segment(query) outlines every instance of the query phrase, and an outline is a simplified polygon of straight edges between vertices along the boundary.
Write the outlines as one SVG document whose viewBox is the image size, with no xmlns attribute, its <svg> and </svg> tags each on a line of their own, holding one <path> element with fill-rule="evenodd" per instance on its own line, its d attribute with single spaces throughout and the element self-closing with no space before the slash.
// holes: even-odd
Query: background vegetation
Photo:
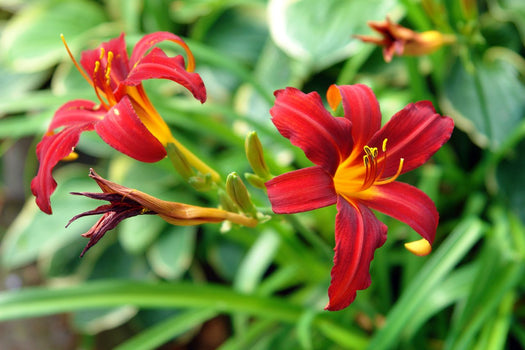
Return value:
<svg viewBox="0 0 525 350">
<path fill-rule="evenodd" d="M 33 348 L 34 342 L 47 349 L 187 349 L 411 349 L 525 349 L 525 185 L 525 49 L 525 2 L 518 0 L 457 1 L 453 0 L 269 0 L 107 0 L 41 1 L 0 0 L 0 173 L 1 245 L 0 348 Z M 98 204 L 92 200 L 68 194 L 72 191 L 96 191 L 96 184 L 86 176 L 89 166 L 108 179 L 164 199 L 201 205 L 215 205 L 216 199 L 194 191 L 174 173 L 168 161 L 144 165 L 111 149 L 93 133 L 84 134 L 78 147 L 80 158 L 55 170 L 59 187 L 52 198 L 54 213 L 51 217 L 38 211 L 28 186 L 38 167 L 34 150 L 55 110 L 65 102 L 77 98 L 96 99 L 92 89 L 80 76 L 66 54 L 59 36 L 63 32 L 75 56 L 125 31 L 130 48 L 143 34 L 166 29 L 183 37 L 193 51 L 209 95 L 204 106 L 180 92 L 176 84 L 165 81 L 148 82 L 145 87 L 154 104 L 180 140 L 224 174 L 250 172 L 243 148 L 244 136 L 253 129 L 260 135 L 272 173 L 277 174 L 309 164 L 302 152 L 279 135 L 268 119 L 274 90 L 290 86 L 323 94 L 330 84 L 365 83 L 373 88 L 381 104 L 384 121 L 411 101 L 430 99 L 439 111 L 454 118 L 457 126 L 451 139 L 428 164 L 400 179 L 423 189 L 437 204 L 441 218 L 433 253 L 426 257 L 413 257 L 402 245 L 418 237 L 408 226 L 387 217 L 380 217 L 389 227 L 387 243 L 377 251 L 371 269 L 372 283 L 344 312 L 324 312 L 331 269 L 335 207 L 287 217 L 275 217 L 254 229 L 235 227 L 226 232 L 213 223 L 197 227 L 173 227 L 153 215 L 124 220 L 81 260 L 78 256 L 87 240 L 81 236 L 96 220 L 85 218 L 64 229 L 69 218 Z M 354 34 L 371 34 L 367 20 L 382 20 L 387 16 L 416 31 L 436 30 L 457 36 L 457 43 L 424 57 L 396 57 L 387 65 L 379 48 L 352 38 Z M 255 202 L 270 213 L 265 192 L 249 187 Z"/>
</svg>

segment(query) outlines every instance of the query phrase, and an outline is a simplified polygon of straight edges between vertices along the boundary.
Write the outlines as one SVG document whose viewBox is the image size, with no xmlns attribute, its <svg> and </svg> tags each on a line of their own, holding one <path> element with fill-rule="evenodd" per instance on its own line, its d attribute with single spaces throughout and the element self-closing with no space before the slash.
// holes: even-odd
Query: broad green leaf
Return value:
<svg viewBox="0 0 525 350">
<path fill-rule="evenodd" d="M 525 45 L 525 3 L 520 0 L 499 0 L 501 7 L 500 11 L 502 10 L 507 18 L 514 22 L 520 33 L 522 43 Z"/>
<path fill-rule="evenodd" d="M 265 21 L 263 8 L 259 6 L 241 6 L 224 11 L 216 20 L 204 36 L 204 42 L 225 56 L 246 64 L 254 63 L 258 58 L 264 43 L 268 35 Z"/>
<path fill-rule="evenodd" d="M 26 6 L 9 21 L 2 35 L 0 42 L 0 49 L 5 59 L 17 70 L 29 72 L 39 71 L 50 67 L 67 56 L 59 35 L 63 34 L 71 46 L 76 46 L 83 40 L 87 39 L 88 32 L 105 21 L 106 17 L 101 7 L 93 1 L 76 0 L 74 1 L 42 1 Z"/>
<path fill-rule="evenodd" d="M 317 71 L 327 67 L 353 54 L 362 44 L 356 39 L 351 38 L 355 34 L 368 34 L 369 30 L 366 22 L 370 20 L 383 20 L 386 14 L 393 9 L 396 2 L 392 0 L 372 0 L 368 1 L 350 0 L 270 0 L 268 7 L 268 19 L 272 38 L 281 49 L 311 70 Z"/>
<path fill-rule="evenodd" d="M 94 201 L 83 197 L 70 195 L 71 191 L 84 192 L 95 192 L 98 188 L 94 182 L 87 177 L 87 169 L 79 167 L 67 166 L 54 173 L 58 184 L 56 192 L 52 195 L 51 200 L 54 215 L 47 215 L 40 211 L 34 202 L 34 198 L 29 198 L 23 209 L 9 228 L 2 242 L 0 253 L 3 266 L 10 269 L 16 268 L 32 262 L 40 256 L 55 252 L 59 248 L 67 245 L 89 229 L 94 222 L 84 218 L 73 223 L 66 230 L 65 226 L 70 218 L 78 214 L 95 208 Z"/>
<path fill-rule="evenodd" d="M 261 232 L 261 233 L 248 252 L 239 266 L 239 268 L 234 281 L 234 288 L 242 292 L 249 293 L 253 292 L 261 281 L 263 275 L 267 270 L 269 266 L 272 262 L 273 258 L 277 251 L 280 241 L 279 236 L 273 231 L 269 231 Z"/>
<path fill-rule="evenodd" d="M 9 99 L 16 96 L 21 96 L 27 91 L 37 89 L 47 78 L 49 72 L 21 73 L 12 71 L 0 63 L 0 96 L 5 100 Z"/>
<path fill-rule="evenodd" d="M 520 179 L 525 179 L 525 141 L 523 141 L 518 144 L 513 152 L 499 164 L 496 170 L 496 177 L 500 190 L 500 194 L 506 198 L 512 211 L 525 223 L 525 186 L 520 185 Z"/>
<path fill-rule="evenodd" d="M 231 241 L 225 239 L 217 240 L 214 245 L 208 248 L 208 260 L 219 274 L 224 278 L 228 280 L 233 280 L 244 255 L 244 249 L 239 245 Z"/>
<path fill-rule="evenodd" d="M 467 132 L 475 143 L 482 147 L 487 147 L 495 150 L 499 147 L 525 117 L 525 86 L 519 79 L 517 72 L 511 64 L 498 60 L 475 60 L 468 70 L 458 59 L 453 66 L 445 83 L 444 92 L 444 98 L 441 105 L 445 112 L 454 118 L 457 126 Z"/>
<path fill-rule="evenodd" d="M 158 276 L 167 279 L 178 279 L 185 273 L 191 264 L 194 252 L 196 241 L 196 229 L 192 226 L 169 226 L 154 243 L 148 251 L 147 256 L 149 262 L 152 268 Z"/>
<path fill-rule="evenodd" d="M 155 215 L 142 215 L 135 217 L 126 219 L 126 220 L 119 224 L 119 241 L 127 252 L 134 254 L 142 254 L 156 239 L 164 228 L 166 224 L 162 219 Z"/>
</svg>

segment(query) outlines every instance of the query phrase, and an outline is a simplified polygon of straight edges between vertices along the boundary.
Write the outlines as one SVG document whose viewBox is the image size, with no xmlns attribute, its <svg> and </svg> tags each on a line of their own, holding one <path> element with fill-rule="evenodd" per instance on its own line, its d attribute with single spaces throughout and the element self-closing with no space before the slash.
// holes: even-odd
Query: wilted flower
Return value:
<svg viewBox="0 0 525 350">
<path fill-rule="evenodd" d="M 119 37 L 102 44 L 99 48 L 83 52 L 80 62 L 84 70 L 78 65 L 72 54 L 68 51 L 73 61 L 86 80 L 94 87 L 99 103 L 86 100 L 76 100 L 68 102 L 57 110 L 42 141 L 38 144 L 36 152 L 40 165 L 38 173 L 31 183 L 31 189 L 36 198 L 36 202 L 42 211 L 51 214 L 50 196 L 57 186 L 52 176 L 52 170 L 59 161 L 71 154 L 82 132 L 94 130 L 110 146 L 135 159 L 145 162 L 156 162 L 166 156 L 165 144 L 172 142 L 178 144 L 171 134 L 170 129 L 152 105 L 142 86 L 142 81 L 155 78 L 168 79 L 180 84 L 189 90 L 195 98 L 202 102 L 206 101 L 206 90 L 199 75 L 191 72 L 194 66 L 194 60 L 190 50 L 181 38 L 169 32 L 158 32 L 144 36 L 135 46 L 131 58 L 128 58 L 123 34 Z M 182 56 L 169 57 L 160 49 L 154 46 L 158 43 L 165 40 L 175 42 L 184 48 L 189 60 L 187 70 Z"/>
<path fill-rule="evenodd" d="M 275 106 L 270 110 L 273 122 L 281 134 L 302 149 L 315 166 L 297 170 L 277 176 L 266 183 L 269 198 L 274 212 L 282 214 L 302 212 L 336 204 L 338 211 L 335 223 L 335 253 L 327 310 L 339 310 L 345 308 L 355 299 L 356 291 L 367 288 L 370 284 L 369 267 L 376 249 L 383 245 L 386 239 L 387 227 L 377 219 L 370 209 L 375 209 L 406 223 L 424 238 L 408 247 L 419 254 L 428 253 L 434 238 L 438 222 L 438 213 L 432 200 L 420 190 L 410 185 L 395 181 L 399 175 L 418 167 L 427 161 L 449 138 L 453 129 L 453 120 L 437 114 L 429 101 L 423 101 L 408 105 L 396 114 L 381 129 L 381 115 L 378 102 L 371 89 L 363 85 L 332 86 L 327 94 L 329 104 L 335 110 L 342 101 L 345 117 L 333 117 L 324 107 L 320 96 L 314 92 L 306 94 L 294 88 L 288 88 L 276 91 Z"/>
<path fill-rule="evenodd" d="M 453 43 L 456 38 L 452 35 L 443 34 L 434 30 L 419 33 L 395 23 L 391 22 L 389 18 L 384 21 L 369 21 L 368 24 L 371 28 L 381 34 L 381 38 L 365 35 L 355 35 L 355 37 L 365 42 L 369 42 L 383 47 L 383 56 L 386 62 L 390 62 L 394 55 L 402 56 L 400 55 L 418 56 L 432 53 L 443 45 Z"/>
<path fill-rule="evenodd" d="M 70 220 L 66 227 L 78 218 L 91 215 L 103 215 L 89 231 L 82 235 L 91 239 L 81 254 L 81 256 L 104 236 L 106 232 L 114 228 L 124 219 L 139 215 L 156 215 L 171 224 L 180 226 L 195 225 L 206 223 L 217 223 L 227 220 L 244 226 L 253 227 L 257 225 L 258 221 L 240 214 L 230 212 L 215 208 L 208 208 L 161 200 L 145 193 L 115 183 L 102 178 L 91 169 L 89 176 L 95 180 L 103 192 L 102 193 L 74 192 L 72 194 L 85 196 L 91 198 L 110 202 L 110 204 L 100 206 L 93 210 L 78 214 Z"/>
</svg>

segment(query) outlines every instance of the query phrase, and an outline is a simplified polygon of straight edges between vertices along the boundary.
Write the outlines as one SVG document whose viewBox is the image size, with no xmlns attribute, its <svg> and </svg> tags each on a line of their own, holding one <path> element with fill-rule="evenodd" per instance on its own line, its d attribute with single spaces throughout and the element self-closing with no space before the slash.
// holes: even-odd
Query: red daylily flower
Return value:
<svg viewBox="0 0 525 350">
<path fill-rule="evenodd" d="M 195 225 L 206 223 L 218 223 L 227 220 L 234 223 L 250 227 L 257 226 L 258 220 L 240 214 L 226 211 L 221 209 L 200 207 L 187 204 L 167 201 L 162 200 L 137 190 L 128 188 L 119 184 L 106 180 L 90 169 L 89 176 L 96 181 L 103 193 L 77 192 L 71 192 L 75 195 L 81 195 L 91 198 L 111 202 L 100 206 L 95 209 L 74 216 L 68 223 L 66 227 L 79 218 L 86 216 L 103 214 L 101 218 L 92 226 L 90 230 L 82 235 L 90 239 L 80 256 L 83 256 L 87 250 L 97 243 L 108 231 L 114 229 L 123 219 L 139 215 L 156 215 L 171 224 L 180 226 Z"/>
<path fill-rule="evenodd" d="M 450 44 L 456 41 L 454 35 L 444 34 L 435 30 L 431 30 L 419 33 L 395 23 L 391 22 L 389 18 L 384 21 L 369 21 L 368 25 L 382 36 L 378 38 L 373 36 L 363 35 L 355 35 L 355 37 L 363 41 L 375 44 L 383 47 L 383 56 L 386 62 L 390 62 L 394 55 L 399 55 L 418 56 L 432 53 L 445 44 Z"/>
<path fill-rule="evenodd" d="M 36 152 L 40 165 L 38 173 L 31 183 L 31 189 L 36 198 L 36 202 L 42 211 L 51 214 L 50 196 L 57 186 L 52 176 L 52 170 L 59 161 L 69 155 L 77 144 L 82 132 L 95 130 L 100 137 L 113 148 L 137 160 L 145 162 L 157 162 L 166 156 L 165 145 L 169 142 L 175 142 L 169 128 L 152 105 L 142 86 L 142 81 L 155 78 L 171 80 L 182 85 L 192 93 L 194 97 L 203 103 L 206 99 L 206 90 L 199 75 L 192 72 L 194 68 L 194 59 L 189 49 L 182 39 L 170 32 L 157 32 L 144 36 L 135 46 L 130 59 L 127 54 L 124 34 L 103 44 L 96 49 L 83 52 L 80 61 L 84 71 L 80 67 L 67 47 L 68 53 L 85 79 L 94 87 L 99 103 L 85 100 L 76 100 L 64 104 L 55 114 L 42 141 L 38 144 Z M 180 55 L 169 57 L 155 45 L 162 41 L 172 41 L 183 47 L 188 57 L 188 65 L 185 69 L 184 58 Z"/>
<path fill-rule="evenodd" d="M 422 248 L 429 248 L 434 239 L 438 221 L 438 213 L 432 200 L 420 190 L 412 186 L 395 181 L 398 176 L 422 165 L 448 140 L 453 129 L 453 120 L 437 114 L 429 101 L 423 101 L 408 105 L 394 116 L 381 129 L 381 115 L 378 102 L 371 89 L 363 85 L 330 86 L 327 95 L 329 104 L 334 110 L 342 102 L 345 117 L 334 117 L 324 107 L 320 96 L 315 92 L 306 94 L 294 88 L 275 91 L 276 101 L 271 110 L 272 121 L 283 136 L 302 149 L 315 166 L 297 170 L 277 176 L 266 183 L 269 198 L 274 212 L 280 214 L 298 213 L 336 204 L 338 211 L 335 224 L 335 253 L 327 310 L 339 310 L 345 308 L 355 299 L 357 290 L 366 289 L 370 284 L 369 267 L 376 249 L 383 245 L 386 239 L 387 227 L 377 219 L 370 209 L 377 210 L 406 223 L 425 239 L 417 244 L 423 247 L 411 247 L 423 255 Z"/>
</svg>

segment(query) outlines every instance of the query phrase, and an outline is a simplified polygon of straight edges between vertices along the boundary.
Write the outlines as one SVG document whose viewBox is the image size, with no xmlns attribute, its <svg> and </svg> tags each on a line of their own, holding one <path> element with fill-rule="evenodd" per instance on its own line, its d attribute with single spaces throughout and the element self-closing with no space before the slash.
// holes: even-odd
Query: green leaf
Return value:
<svg viewBox="0 0 525 350">
<path fill-rule="evenodd" d="M 140 254 L 146 251 L 146 250 L 156 239 L 166 225 L 165 221 L 155 215 L 142 215 L 137 217 L 127 219 L 119 224 L 119 240 L 125 250 L 133 254 Z"/>
<path fill-rule="evenodd" d="M 520 81 L 517 73 L 513 66 L 500 60 L 475 60 L 468 69 L 457 59 L 451 70 L 444 87 L 444 99 L 442 103 L 442 108 L 455 119 L 457 126 L 467 132 L 473 141 L 482 147 L 488 147 L 494 150 L 498 149 L 525 116 L 525 85 Z"/>
<path fill-rule="evenodd" d="M 337 0 L 300 0 L 294 1 L 270 0 L 268 7 L 268 15 L 271 34 L 272 38 L 282 50 L 299 61 L 309 69 L 316 71 L 327 67 L 355 53 L 362 45 L 359 40 L 351 38 L 355 34 L 365 34 L 369 32 L 366 22 L 370 20 L 382 20 L 388 12 L 392 10 L 396 2 L 389 0 L 372 0 L 368 1 L 350 0 L 345 1 Z"/>
<path fill-rule="evenodd" d="M 48 72 L 22 73 L 13 72 L 2 64 L 0 64 L 0 94 L 3 100 L 8 100 L 13 97 L 23 95 L 27 91 L 38 88 L 48 77 Z"/>
<path fill-rule="evenodd" d="M 405 326 L 417 310 L 425 305 L 427 301 L 429 293 L 439 286 L 450 272 L 467 253 L 470 249 L 480 238 L 484 230 L 484 226 L 480 220 L 474 217 L 469 217 L 461 222 L 436 251 L 432 253 L 430 258 L 404 291 L 399 300 L 390 311 L 387 317 L 385 326 L 376 333 L 372 339 L 369 348 L 374 350 L 389 349 L 399 339 L 403 332 Z"/>
<path fill-rule="evenodd" d="M 124 281 L 109 280 L 111 281 L 85 283 L 80 285 L 56 288 L 46 287 L 34 288 L 9 292 L 0 292 L 0 321 L 4 321 L 17 318 L 41 316 L 55 313 L 128 305 L 144 308 L 205 308 L 219 312 L 236 313 L 255 316 L 265 319 L 271 319 L 286 323 L 296 324 L 307 309 L 289 301 L 276 298 L 241 294 L 220 285 L 179 283 L 173 284 L 154 282 Z M 350 348 L 363 348 L 367 341 L 366 336 L 346 325 L 339 325 L 327 312 L 316 316 L 313 321 L 314 327 L 318 327 L 333 340 Z"/>
<path fill-rule="evenodd" d="M 147 252 L 147 256 L 148 260 L 156 274 L 162 278 L 174 280 L 180 278 L 187 270 L 191 264 L 194 252 L 196 241 L 196 228 L 191 226 L 172 226 L 166 229 Z"/>
<path fill-rule="evenodd" d="M 39 71 L 50 67 L 66 56 L 66 52 L 60 39 L 60 34 L 63 34 L 71 46 L 85 40 L 89 31 L 106 20 L 105 15 L 101 7 L 93 1 L 74 0 L 76 1 L 56 1 L 36 2 L 24 8 L 9 21 L 3 33 L 0 43 L 0 49 L 6 60 L 17 70 L 29 72 Z"/>
<path fill-rule="evenodd" d="M 252 246 L 240 264 L 234 282 L 234 288 L 242 292 L 250 293 L 254 291 L 260 283 L 263 276 L 272 262 L 275 254 L 276 254 L 280 241 L 279 236 L 273 231 L 267 230 L 269 231 L 262 232 Z"/>
<path fill-rule="evenodd" d="M 522 140 L 515 148 L 498 166 L 496 170 L 496 177 L 500 190 L 500 195 L 504 196 L 511 209 L 520 219 L 525 224 L 525 186 L 518 185 L 519 179 L 525 179 L 525 140 Z"/>
<path fill-rule="evenodd" d="M 156 349 L 171 339 L 176 337 L 198 326 L 216 315 L 215 311 L 206 309 L 200 310 L 191 309 L 168 319 L 154 326 L 149 328 L 115 348 L 115 350 L 139 350 Z"/>
<path fill-rule="evenodd" d="M 73 191 L 88 192 L 95 192 L 98 187 L 87 177 L 87 169 L 71 166 L 67 166 L 54 173 L 58 186 L 56 192 L 51 196 L 53 215 L 48 215 L 40 211 L 34 202 L 34 198 L 30 198 L 14 222 L 9 228 L 2 242 L 0 253 L 2 265 L 10 269 L 16 268 L 32 262 L 40 256 L 53 253 L 58 249 L 67 245 L 76 239 L 81 234 L 88 231 L 93 222 L 86 220 L 78 220 L 66 229 L 65 226 L 70 218 L 80 213 L 94 208 L 93 201 L 79 196 L 74 196 L 69 193 Z"/>
</svg>

